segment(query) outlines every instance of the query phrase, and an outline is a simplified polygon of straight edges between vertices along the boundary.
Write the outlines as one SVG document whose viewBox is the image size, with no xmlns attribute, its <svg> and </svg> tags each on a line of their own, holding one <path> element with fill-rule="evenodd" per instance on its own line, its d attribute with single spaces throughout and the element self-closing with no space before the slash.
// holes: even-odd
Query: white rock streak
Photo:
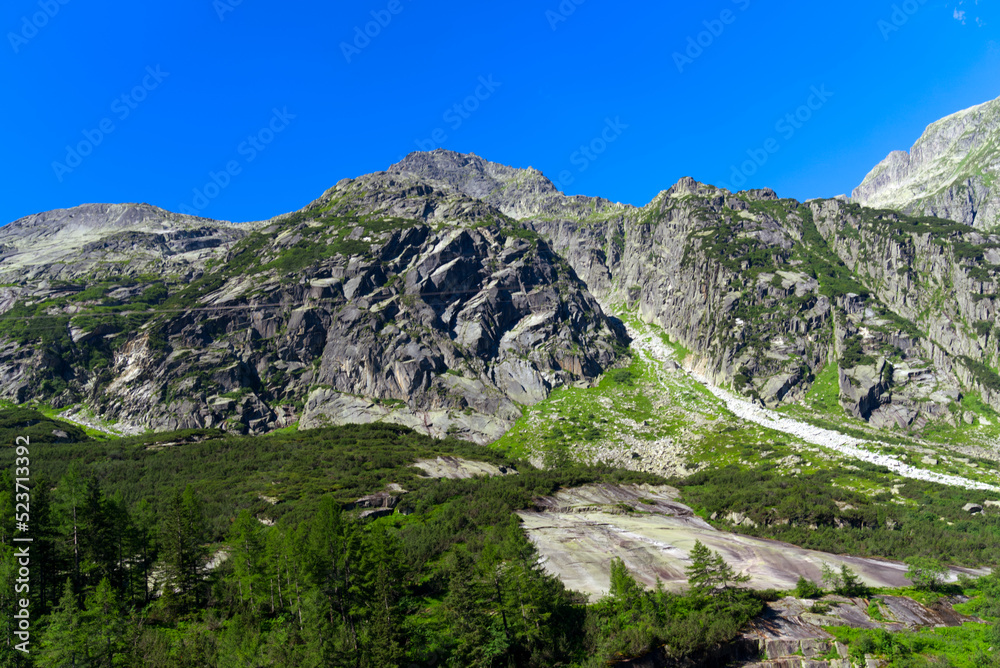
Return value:
<svg viewBox="0 0 1000 668">
<path fill-rule="evenodd" d="M 1000 487 L 962 477 L 934 472 L 908 465 L 893 456 L 876 453 L 860 447 L 864 441 L 838 432 L 821 428 L 792 419 L 747 401 L 723 389 L 713 386 L 706 378 L 694 373 L 689 373 L 693 378 L 705 386 L 710 392 L 724 403 L 730 412 L 739 418 L 798 438 L 809 443 L 829 449 L 862 461 L 882 466 L 903 477 L 970 489 L 1000 491 Z M 639 332 L 627 324 L 628 333 L 633 340 L 633 347 L 648 354 L 656 361 L 662 364 L 674 358 L 673 351 L 654 334 L 647 332 Z M 881 443 L 875 443 L 887 447 L 892 447 Z"/>
</svg>

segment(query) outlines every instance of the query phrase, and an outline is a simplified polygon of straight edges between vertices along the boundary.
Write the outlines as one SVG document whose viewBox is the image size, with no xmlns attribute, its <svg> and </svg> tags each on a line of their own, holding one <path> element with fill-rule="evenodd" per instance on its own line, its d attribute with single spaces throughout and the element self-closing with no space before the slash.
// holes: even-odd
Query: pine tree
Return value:
<svg viewBox="0 0 1000 668">
<path fill-rule="evenodd" d="M 60 595 L 58 574 L 62 568 L 62 564 L 58 556 L 57 543 L 59 537 L 52 506 L 52 495 L 49 484 L 44 477 L 39 477 L 32 490 L 32 535 L 33 539 L 32 552 L 36 555 L 35 566 L 32 570 L 32 590 L 37 596 L 37 601 L 41 611 L 47 612 Z"/>
<path fill-rule="evenodd" d="M 358 584 L 355 580 L 356 532 L 353 526 L 343 520 L 341 507 L 333 497 L 326 496 L 321 501 L 317 511 L 306 527 L 303 544 L 303 557 L 304 569 L 312 583 L 319 589 L 326 602 L 326 614 L 331 627 L 342 625 L 349 644 L 348 651 L 358 652 L 358 637 L 356 625 L 356 599 Z"/>
<path fill-rule="evenodd" d="M 610 574 L 610 586 L 609 595 L 625 609 L 631 609 L 640 605 L 643 589 L 630 573 L 623 560 L 616 558 L 611 561 Z"/>
<path fill-rule="evenodd" d="M 751 576 L 744 574 L 736 574 L 733 568 L 726 562 L 721 554 L 717 552 L 713 554 L 712 565 L 718 585 L 727 596 L 731 592 L 732 588 L 749 582 Z"/>
<path fill-rule="evenodd" d="M 448 591 L 444 604 L 448 614 L 450 632 L 457 645 L 452 657 L 452 665 L 461 666 L 488 666 L 492 663 L 486 655 L 487 649 L 492 649 L 491 642 L 494 638 L 489 602 L 493 597 L 489 587 L 476 570 L 474 558 L 465 550 L 458 550 L 455 555 L 455 563 L 449 580 Z"/>
<path fill-rule="evenodd" d="M 164 596 L 169 607 L 181 612 L 191 609 L 201 601 L 204 579 L 204 568 L 207 561 L 206 538 L 207 533 L 201 506 L 195 495 L 193 488 L 189 485 L 183 492 L 176 493 L 160 526 L 160 537 L 164 576 Z"/>
<path fill-rule="evenodd" d="M 367 604 L 364 614 L 366 620 L 363 659 L 363 665 L 375 667 L 398 665 L 404 658 L 403 613 L 400 608 L 400 599 L 405 578 L 401 548 L 399 540 L 380 527 L 367 531 L 361 552 L 360 575 L 362 582 L 363 599 Z"/>
<path fill-rule="evenodd" d="M 0 545 L 11 545 L 14 534 L 15 509 L 14 496 L 15 486 L 13 477 L 8 470 L 0 470 Z"/>
<path fill-rule="evenodd" d="M 257 613 L 260 605 L 267 598 L 267 592 L 263 589 L 265 577 L 264 571 L 265 543 L 264 527 L 246 509 L 239 513 L 230 531 L 227 542 L 230 549 L 230 561 L 233 568 L 240 599 L 253 613 Z"/>
<path fill-rule="evenodd" d="M 89 588 L 94 587 L 104 578 L 114 578 L 115 561 L 111 537 L 112 529 L 106 501 L 98 481 L 94 478 L 88 478 L 85 483 L 84 499 L 77 515 L 80 532 L 79 540 L 80 548 L 80 571 L 85 587 Z"/>
<path fill-rule="evenodd" d="M 152 504 L 148 500 L 144 500 L 132 509 L 131 517 L 132 521 L 126 533 L 127 551 L 132 557 L 132 566 L 128 571 L 128 583 L 129 599 L 132 604 L 145 605 L 151 597 L 149 577 L 152 566 L 157 556 L 153 539 L 155 532 L 155 522 Z"/>
<path fill-rule="evenodd" d="M 691 563 L 686 569 L 686 573 L 693 592 L 699 595 L 707 595 L 713 593 L 719 582 L 713 569 L 715 565 L 712 552 L 700 541 L 696 542 L 689 555 Z"/>
<path fill-rule="evenodd" d="M 733 569 L 718 552 L 713 552 L 698 540 L 690 553 L 691 564 L 686 570 L 692 590 L 699 595 L 711 595 L 719 591 L 728 595 L 732 588 L 750 581 L 750 576 L 742 574 L 737 575 Z"/>
<path fill-rule="evenodd" d="M 91 666 L 98 668 L 110 668 L 121 664 L 125 656 L 126 648 L 126 620 L 118 600 L 114 589 L 108 579 L 104 577 L 93 592 L 87 599 L 81 625 L 90 642 L 92 650 Z"/>
<path fill-rule="evenodd" d="M 75 591 L 80 591 L 82 587 L 81 569 L 83 532 L 81 523 L 83 510 L 86 498 L 86 482 L 78 462 L 74 461 L 59 482 L 54 494 L 55 508 L 58 515 L 59 532 L 64 538 L 63 549 L 70 567 Z"/>
<path fill-rule="evenodd" d="M 68 578 L 58 604 L 49 616 L 47 626 L 42 636 L 38 657 L 39 665 L 49 666 L 56 668 L 83 666 L 89 665 L 87 637 L 81 625 L 81 616 L 71 582 Z"/>
</svg>

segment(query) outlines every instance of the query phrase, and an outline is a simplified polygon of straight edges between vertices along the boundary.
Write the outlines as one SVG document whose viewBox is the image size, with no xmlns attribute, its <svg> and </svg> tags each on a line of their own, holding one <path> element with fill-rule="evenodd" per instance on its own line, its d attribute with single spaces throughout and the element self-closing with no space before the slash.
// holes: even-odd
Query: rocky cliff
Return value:
<svg viewBox="0 0 1000 668">
<path fill-rule="evenodd" d="M 519 415 L 519 405 L 536 403 L 561 384 L 589 383 L 611 365 L 625 345 L 624 331 L 604 313 L 571 268 L 538 237 L 484 202 L 446 194 L 413 180 L 382 174 L 341 183 L 304 211 L 255 228 L 222 228 L 236 240 L 227 250 L 179 258 L 168 247 L 183 229 L 177 224 L 156 232 L 157 239 L 122 248 L 122 234 L 151 235 L 110 225 L 83 235 L 86 247 L 133 255 L 141 266 L 160 250 L 159 274 L 140 273 L 129 261 L 115 274 L 106 258 L 97 273 L 90 255 L 69 282 L 35 278 L 51 275 L 48 262 L 24 271 L 21 284 L 8 290 L 0 363 L 4 398 L 18 403 L 38 397 L 59 406 L 83 402 L 105 418 L 140 428 L 167 429 L 221 426 L 228 429 L 259 432 L 299 422 L 302 427 L 380 419 L 407 424 L 438 435 L 453 433 L 482 443 L 500 436 Z M 23 232 L 45 226 L 20 220 L 6 235 L 26 248 L 32 244 Z M 64 213 L 59 220 L 91 214 L 88 210 Z"/>
<path fill-rule="evenodd" d="M 956 113 L 932 124 L 908 152 L 896 150 L 872 170 L 851 196 L 854 201 L 867 207 L 891 209 L 954 220 L 987 231 L 994 230 L 1000 223 L 1000 193 L 995 182 L 1000 172 L 1000 99 Z"/>
<path fill-rule="evenodd" d="M 558 387 L 591 384 L 626 353 L 628 339 L 613 311 L 658 324 L 674 342 L 692 351 L 685 363 L 712 381 L 772 407 L 802 399 L 822 372 L 835 381 L 843 408 L 876 426 L 917 432 L 933 420 L 961 421 L 960 398 L 971 391 L 1000 409 L 1000 329 L 996 329 L 1000 240 L 965 224 L 871 209 L 833 199 L 801 203 L 765 190 L 732 193 L 685 178 L 640 208 L 597 198 L 562 195 L 538 170 L 504 167 L 472 155 L 438 151 L 413 154 L 384 172 L 343 180 L 302 210 L 260 223 L 240 225 L 183 217 L 143 205 L 93 205 L 26 218 L 0 230 L 4 287 L 0 289 L 0 398 L 19 403 L 37 399 L 59 406 L 80 405 L 132 429 L 211 427 L 256 433 L 286 426 L 385 420 L 486 443 L 504 433 L 522 413 Z"/>
</svg>

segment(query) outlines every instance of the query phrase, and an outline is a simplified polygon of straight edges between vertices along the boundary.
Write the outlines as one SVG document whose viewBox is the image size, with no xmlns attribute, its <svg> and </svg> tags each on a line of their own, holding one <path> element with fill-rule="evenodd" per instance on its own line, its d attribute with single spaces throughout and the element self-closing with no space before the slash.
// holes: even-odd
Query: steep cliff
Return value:
<svg viewBox="0 0 1000 668">
<path fill-rule="evenodd" d="M 78 276 L 76 282 L 17 286 L 1 328 L 7 342 L 0 351 L 4 398 L 18 402 L 37 397 L 62 406 L 83 401 L 104 417 L 142 428 L 165 429 L 212 426 L 259 432 L 300 421 L 302 426 L 381 419 L 419 427 L 435 434 L 455 433 L 482 442 L 498 437 L 520 416 L 518 405 L 536 403 L 561 383 L 588 383 L 613 363 L 625 343 L 623 330 L 607 318 L 569 266 L 540 239 L 488 205 L 468 198 L 447 196 L 425 185 L 382 174 L 340 184 L 309 209 L 242 232 L 243 238 L 200 270 L 195 263 L 174 277 L 132 276 L 131 270 L 99 278 Z"/>
<path fill-rule="evenodd" d="M 990 232 L 1000 225 L 1000 194 L 996 182 L 1000 169 L 1000 98 L 957 113 L 931 124 L 909 152 L 895 151 L 872 170 L 851 196 L 854 201 L 868 207 L 892 209 L 953 220 Z"/>
<path fill-rule="evenodd" d="M 302 210 L 260 223 L 237 225 L 180 216 L 143 205 L 93 205 L 26 218 L 0 230 L 6 286 L 0 289 L 0 397 L 18 403 L 36 399 L 60 406 L 80 405 L 133 430 L 215 426 L 255 433 L 285 426 L 384 420 L 485 443 L 503 434 L 522 413 L 559 386 L 587 386 L 620 360 L 629 342 L 621 324 L 602 309 L 657 324 L 676 343 L 691 351 L 685 364 L 712 381 L 772 407 L 802 400 L 822 372 L 835 379 L 837 399 L 848 412 L 877 426 L 919 431 L 932 420 L 961 421 L 960 399 L 971 391 L 1000 409 L 1000 329 L 996 328 L 1000 239 L 961 223 L 872 209 L 831 199 L 797 203 L 766 189 L 735 194 L 685 178 L 641 208 L 601 199 L 561 194 L 538 170 L 504 167 L 472 155 L 438 151 L 413 154 L 384 172 L 343 180 Z"/>
</svg>

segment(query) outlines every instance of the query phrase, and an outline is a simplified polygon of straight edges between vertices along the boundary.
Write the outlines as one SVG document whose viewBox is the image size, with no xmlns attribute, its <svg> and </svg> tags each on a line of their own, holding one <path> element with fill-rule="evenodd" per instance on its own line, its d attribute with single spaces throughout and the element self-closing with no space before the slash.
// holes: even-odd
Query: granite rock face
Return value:
<svg viewBox="0 0 1000 668">
<path fill-rule="evenodd" d="M 118 277 L 66 283 L 42 279 L 30 267 L 5 299 L 10 306 L 6 345 L 0 349 L 0 370 L 6 398 L 20 402 L 46 393 L 56 406 L 85 402 L 108 420 L 156 430 L 209 427 L 257 433 L 299 422 L 302 427 L 379 420 L 401 423 L 438 436 L 450 434 L 485 443 L 503 434 L 520 414 L 519 406 L 537 403 L 558 385 L 590 383 L 612 364 L 627 343 L 623 328 L 606 315 L 571 268 L 538 237 L 484 202 L 443 194 L 424 184 L 384 174 L 344 182 L 308 210 L 248 228 L 218 227 L 239 240 L 207 262 L 189 261 L 161 267 L 165 281 L 129 270 Z M 123 225 L 106 221 L 83 233 L 87 247 L 120 249 Z M 28 333 L 14 325 L 14 316 L 42 309 L 57 330 L 39 330 L 34 319 Z M 169 241 L 188 228 L 164 221 L 158 236 Z M 43 228 L 22 222 L 13 230 Z M 33 236 L 15 240 L 30 249 Z"/>
<path fill-rule="evenodd" d="M 242 238 L 249 227 L 173 213 L 145 204 L 87 204 L 70 209 L 55 210 L 25 217 L 0 228 L 0 283 L 52 280 L 72 281 L 84 275 L 135 276 L 148 273 L 187 274 L 202 268 L 207 261 L 225 252 L 226 248 Z"/>
<path fill-rule="evenodd" d="M 996 265 L 1000 265 L 999 240 L 968 226 L 872 210 L 838 199 L 801 203 L 779 197 L 770 189 L 733 193 L 685 178 L 641 208 L 585 197 L 561 197 L 534 169 L 520 174 L 473 157 L 437 151 L 412 155 L 395 168 L 419 178 L 433 178 L 440 189 L 485 197 L 542 235 L 566 259 L 601 302 L 623 308 L 661 326 L 673 340 L 691 351 L 687 364 L 716 384 L 733 387 L 770 407 L 802 398 L 815 378 L 828 364 L 836 365 L 841 402 L 846 410 L 881 427 L 919 430 L 933 419 L 954 420 L 949 408 L 965 390 L 980 390 L 990 403 L 998 401 L 994 371 L 1000 359 L 991 323 L 995 323 Z M 541 202 L 532 209 L 523 202 L 536 192 Z M 942 291 L 953 286 L 958 298 L 942 300 Z"/>
<path fill-rule="evenodd" d="M 587 386 L 620 360 L 628 341 L 624 327 L 601 306 L 659 325 L 674 343 L 691 351 L 684 364 L 708 379 L 771 407 L 802 399 L 825 372 L 845 409 L 879 427 L 919 431 L 930 421 L 964 419 L 954 405 L 969 390 L 1000 409 L 1000 328 L 996 328 L 1000 239 L 964 224 L 869 208 L 836 199 L 799 203 L 767 189 L 734 193 L 684 178 L 642 208 L 583 196 L 565 197 L 538 170 L 509 168 L 474 156 L 440 151 L 413 154 L 384 172 L 343 180 L 302 210 L 259 223 L 231 224 L 181 216 L 143 205 L 91 205 L 29 217 L 0 229 L 0 380 L 0 398 L 19 403 L 38 398 L 57 406 L 79 405 L 136 430 L 211 427 L 258 433 L 295 424 L 310 427 L 350 422 L 391 421 L 439 436 L 450 434 L 485 444 L 503 434 L 528 406 L 562 386 Z"/>
<path fill-rule="evenodd" d="M 954 220 L 984 230 L 994 230 L 1000 223 L 1000 192 L 995 184 L 1000 171 L 1000 99 L 953 114 L 930 125 L 909 152 L 895 151 L 872 170 L 851 196 L 854 201 L 868 207 L 890 209 Z"/>
</svg>

